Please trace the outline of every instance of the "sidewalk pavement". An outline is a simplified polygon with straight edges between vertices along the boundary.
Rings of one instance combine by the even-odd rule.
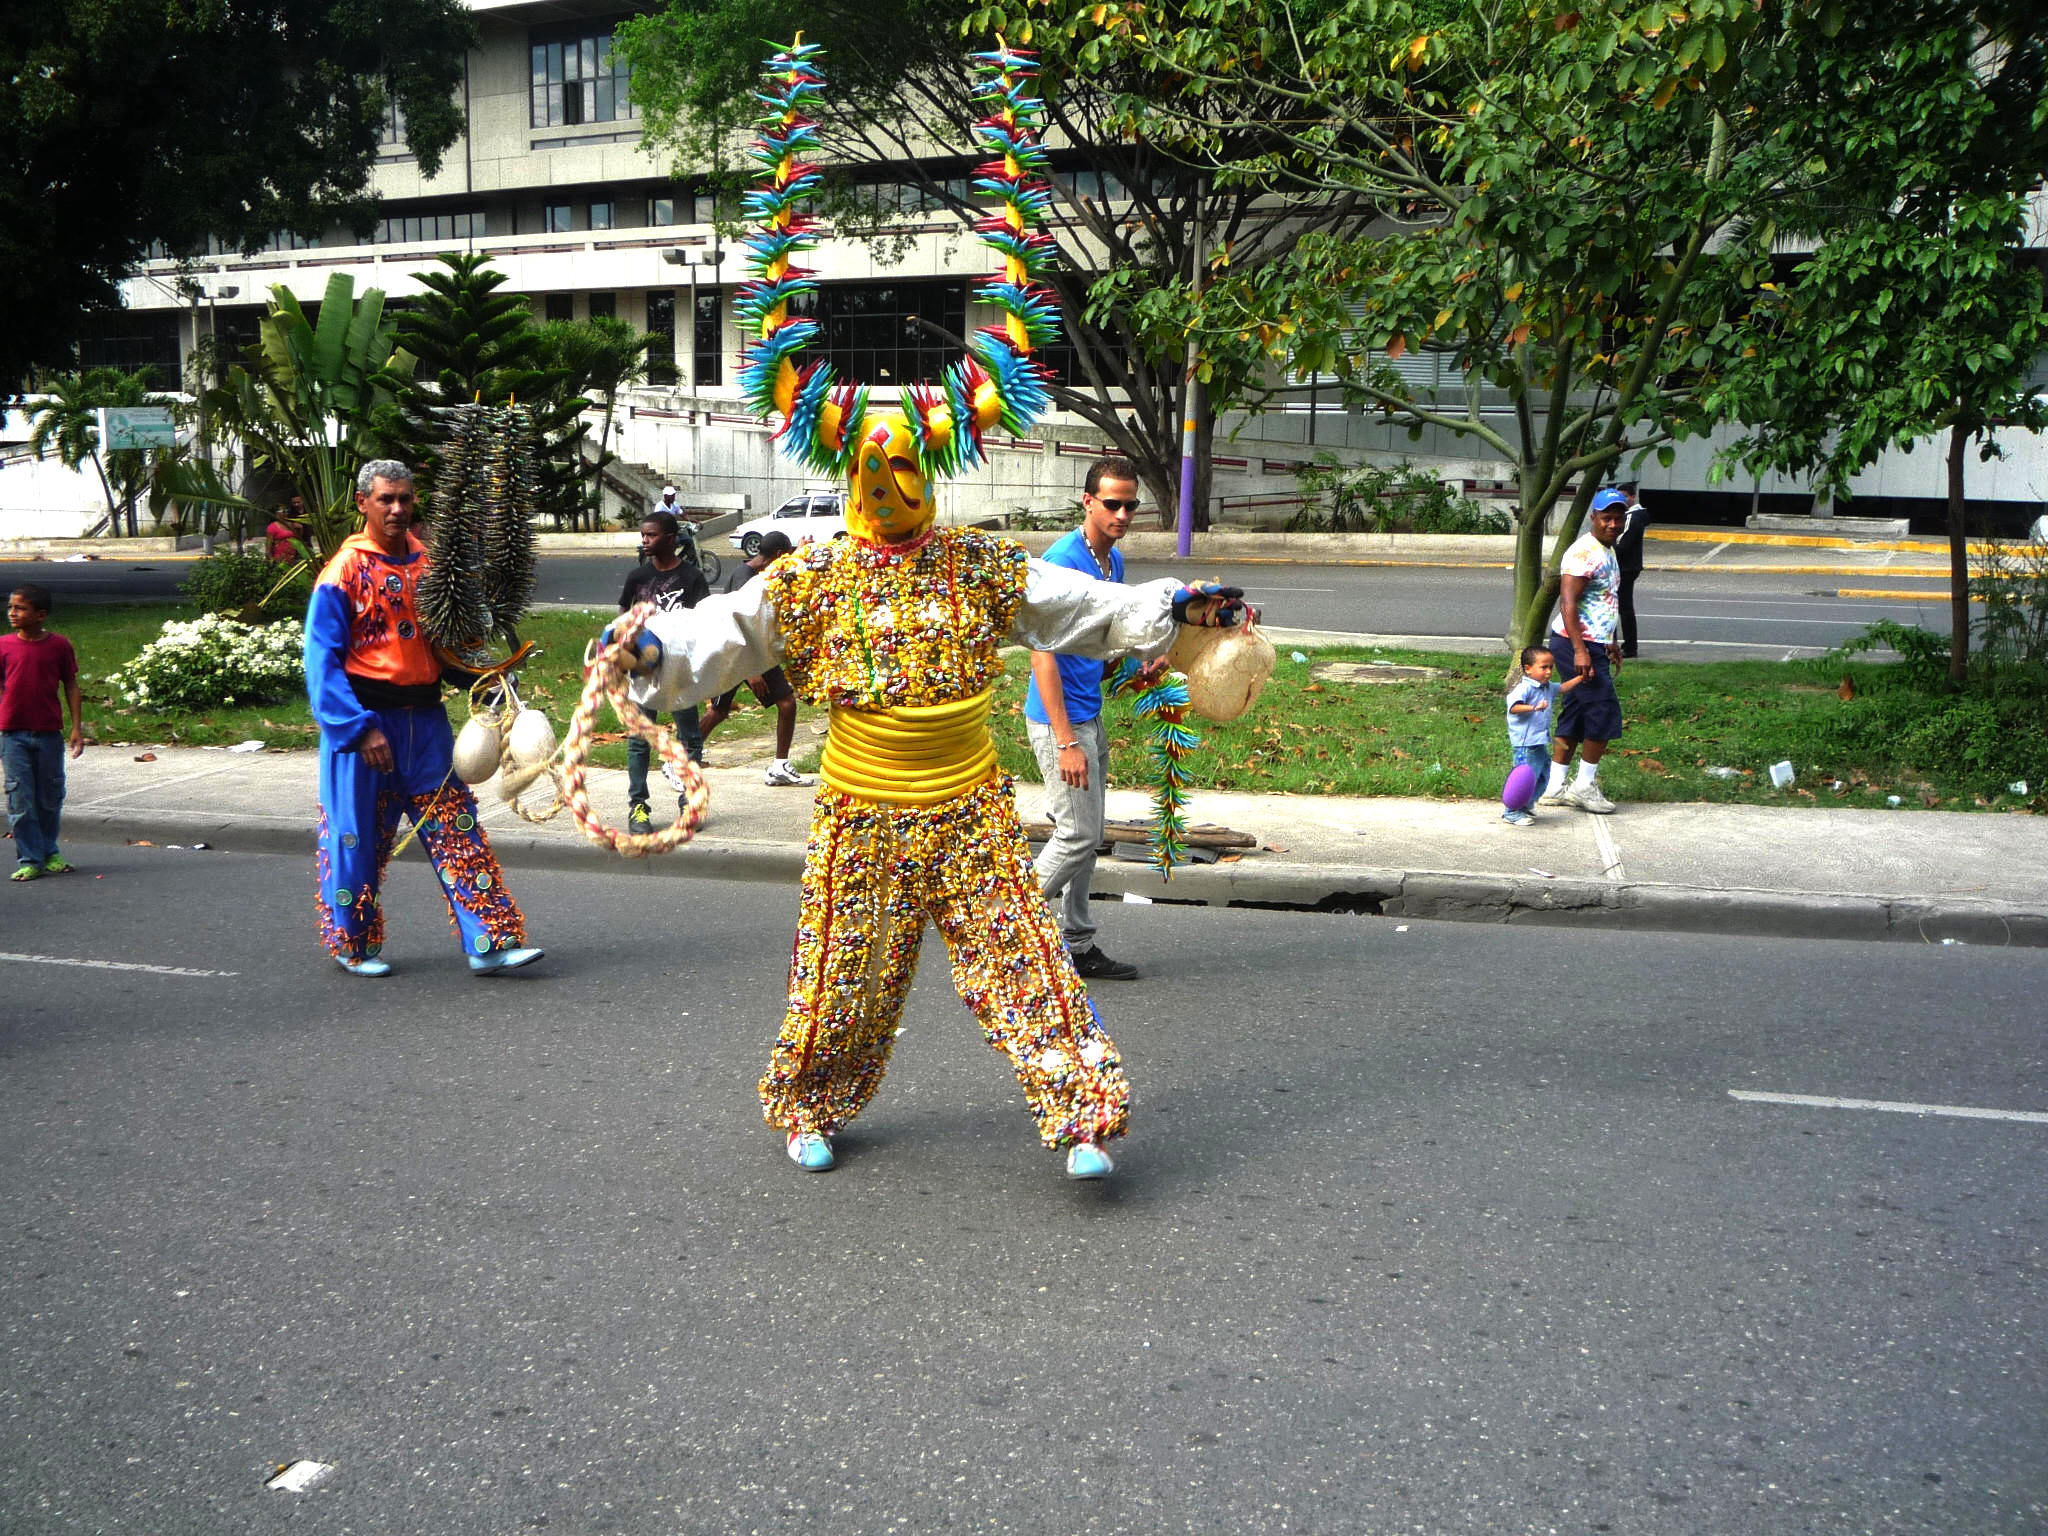
[[[1625,804],[1610,818],[1546,809],[1529,829],[1507,827],[1489,802],[1256,795],[1195,790],[1189,818],[1252,834],[1259,846],[1214,864],[1179,868],[1169,884],[1146,864],[1104,856],[1097,869],[1097,898],[1305,907],[1413,918],[1800,937],[2048,946],[2048,819],[2011,815],[1696,804]],[[220,748],[94,747],[69,767],[64,841],[81,867],[91,870],[89,843],[148,842],[169,858],[205,857],[194,847],[303,857],[310,885],[317,810],[317,754],[303,750],[238,754]],[[548,867],[629,878],[676,875],[795,881],[802,867],[812,791],[764,785],[762,739],[712,740],[710,818],[692,845],[653,860],[625,860],[580,838],[565,812],[540,825],[518,819],[490,784],[478,791],[495,848],[509,868]],[[623,771],[591,769],[591,803],[615,823],[626,810]],[[1142,791],[1111,789],[1111,819],[1144,819],[1149,805]],[[1026,819],[1040,814],[1038,786],[1019,786]]]

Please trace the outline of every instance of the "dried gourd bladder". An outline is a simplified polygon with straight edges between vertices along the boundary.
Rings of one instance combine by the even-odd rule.
[[[1234,721],[1250,708],[1274,670],[1276,654],[1273,646],[1252,622],[1225,629],[1183,626],[1168,653],[1171,666],[1186,675],[1190,709],[1202,718],[1219,723]]]

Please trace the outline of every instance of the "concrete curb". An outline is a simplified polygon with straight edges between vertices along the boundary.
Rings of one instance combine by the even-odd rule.
[[[2009,903],[1942,898],[1865,896],[1519,877],[1367,866],[1310,866],[1278,860],[1188,867],[1165,882],[1145,865],[1104,859],[1093,884],[1097,897],[1129,895],[1158,903],[1315,909],[1391,918],[1765,937],[1964,944],[1999,947],[2048,947],[2048,911]],[[494,828],[491,844],[509,867],[571,872],[795,883],[805,855],[801,846],[701,837],[679,856],[630,862],[577,838]],[[212,850],[312,858],[315,824],[309,819],[182,812],[83,812],[65,816],[67,840],[116,845],[145,837],[158,848],[206,843]],[[415,844],[401,857],[424,858]]]

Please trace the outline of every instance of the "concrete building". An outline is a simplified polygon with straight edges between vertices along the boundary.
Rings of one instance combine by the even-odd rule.
[[[625,71],[609,47],[621,6],[596,0],[466,0],[480,30],[461,87],[468,128],[431,179],[422,173],[394,116],[374,177],[383,215],[368,241],[338,228],[311,242],[283,236],[259,254],[216,253],[188,263],[152,258],[124,286],[125,307],[82,343],[82,362],[155,366],[168,384],[199,336],[249,339],[275,285],[315,302],[337,268],[398,301],[420,290],[413,275],[449,249],[483,253],[548,320],[612,315],[655,336],[649,384],[624,402],[615,445],[621,457],[726,505],[743,496],[760,512],[803,487],[803,475],[773,455],[766,430],[746,414],[733,383],[742,340],[732,318],[731,292],[744,275],[738,255],[717,236],[709,187],[677,179],[645,146]],[[957,335],[988,320],[968,299],[969,284],[990,267],[985,253],[951,214],[931,209],[881,172],[864,190],[893,213],[890,250],[853,240],[827,240],[815,255],[827,351],[844,375],[885,387],[936,375],[954,353],[914,322],[926,319]],[[1293,472],[1317,450],[1413,461],[1482,487],[1501,484],[1508,471],[1461,441],[1434,431],[1420,440],[1334,408],[1327,393],[1319,405],[1218,423],[1214,494],[1236,509],[1293,495]],[[995,442],[991,470],[953,487],[956,515],[1070,504],[1086,462],[1106,447],[1100,431],[1056,414],[1031,443]],[[1779,512],[1811,510],[1810,487],[1782,477],[1715,485],[1708,476],[1717,443],[1683,444],[1672,467],[1645,464],[1640,479],[1661,517],[1736,521],[1751,504]],[[1940,444],[1888,456],[1859,479],[1856,511],[1937,513],[1944,490]],[[2048,500],[2048,442],[2020,436],[2000,462],[1970,465],[1970,492],[2024,525]],[[962,144],[957,175],[967,176],[975,155]],[[1403,367],[1434,367],[1430,354],[1417,353]],[[17,499],[0,482],[0,507]]]

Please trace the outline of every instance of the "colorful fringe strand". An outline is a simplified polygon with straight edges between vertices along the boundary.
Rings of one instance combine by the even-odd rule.
[[[1140,720],[1151,719],[1148,753],[1151,761],[1154,822],[1151,840],[1151,863],[1170,882],[1175,864],[1187,862],[1185,811],[1189,780],[1184,760],[1202,744],[1200,736],[1184,724],[1190,700],[1184,675],[1171,671],[1149,689],[1135,686],[1139,664],[1128,656],[1119,663],[1109,681],[1109,694],[1134,693],[1134,711]]]
[[[1025,436],[1050,403],[1047,373],[1033,356],[1061,335],[1056,295],[1039,280],[1054,259],[1055,243],[1041,228],[1051,194],[1043,178],[1048,159],[1039,137],[1045,109],[1033,89],[1036,56],[999,42],[998,49],[971,55],[978,72],[972,94],[987,113],[973,129],[986,160],[977,167],[974,190],[1000,202],[975,224],[977,237],[1000,258],[1000,273],[976,284],[974,298],[1002,312],[1002,323],[980,328],[968,340],[969,357],[950,366],[938,381],[904,386],[901,402],[921,474],[930,482],[974,469],[984,457],[983,431],[998,424],[1012,436]],[[756,338],[743,354],[738,383],[756,415],[784,417],[777,436],[784,454],[820,476],[845,476],[851,467],[868,401],[866,388],[839,383],[829,362],[800,365],[795,357],[821,334],[817,320],[790,313],[818,290],[815,273],[797,262],[817,245],[816,225],[801,209],[821,180],[819,169],[802,157],[817,148],[818,125],[805,111],[825,86],[815,62],[821,48],[798,41],[772,55],[763,66],[751,158],[764,178],[743,204],[756,227],[744,240],[749,280],[736,292],[735,314]]]

